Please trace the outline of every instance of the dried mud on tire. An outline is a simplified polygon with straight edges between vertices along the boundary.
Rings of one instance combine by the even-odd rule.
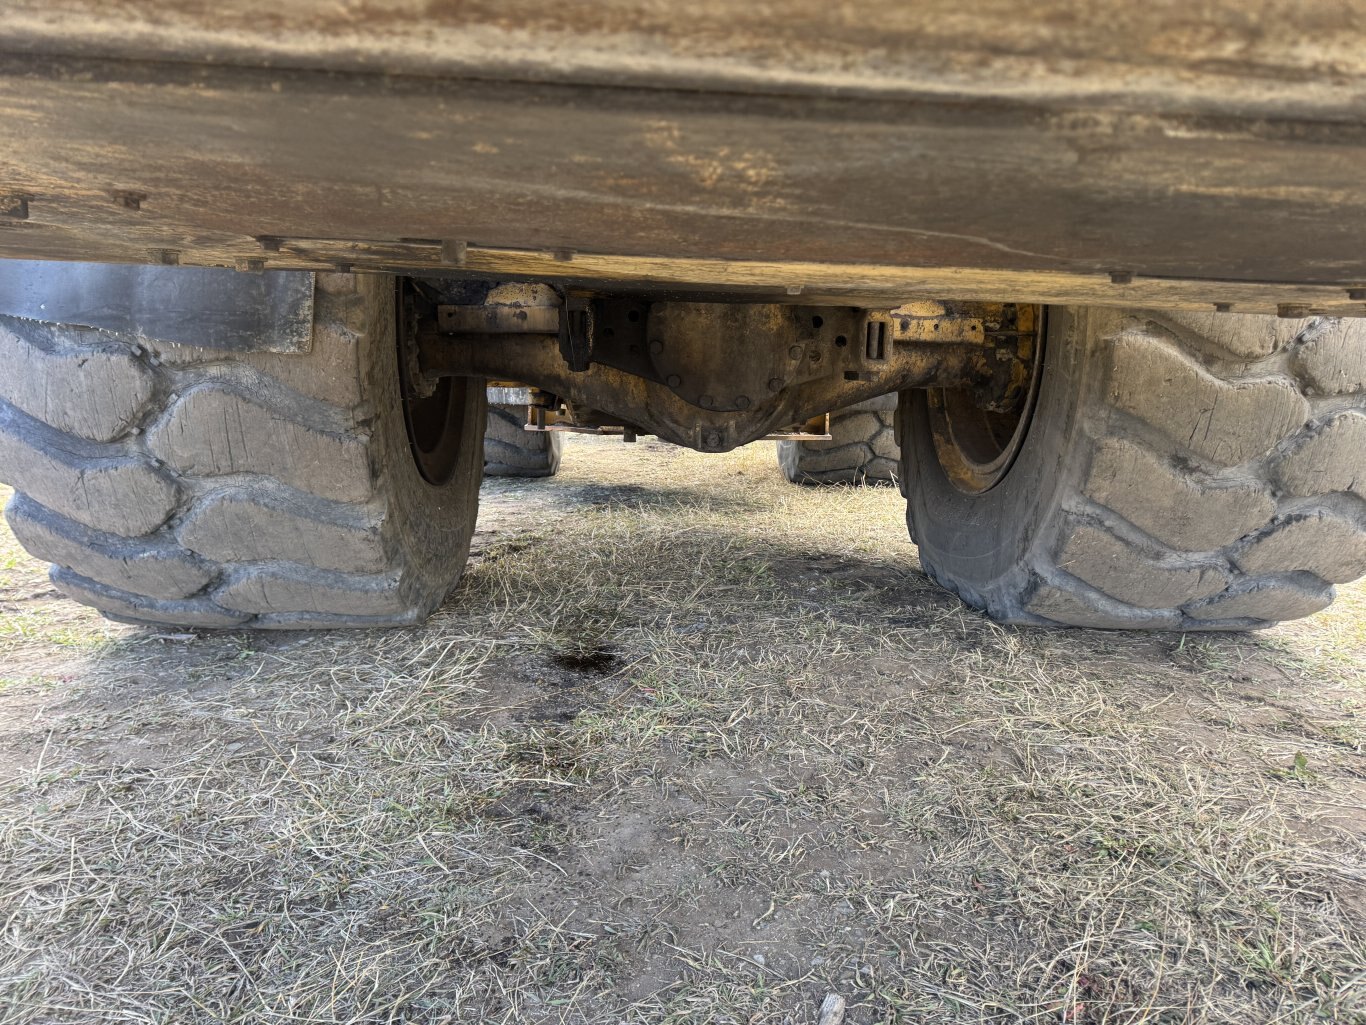
[[[317,276],[313,345],[309,354],[232,354],[175,345],[159,351],[105,332],[0,317],[0,356],[23,371],[0,376],[0,466],[17,492],[6,510],[12,531],[31,554],[53,564],[52,581],[63,593],[118,620],[189,627],[297,628],[405,625],[427,616],[460,577],[477,509],[483,392],[470,388],[460,429],[468,439],[449,484],[433,487],[417,472],[399,403],[392,278],[338,274]]]
[[[1366,324],[1361,321],[1065,308],[1050,311],[1048,352],[1036,411],[1018,458],[1005,479],[981,496],[965,496],[947,482],[928,439],[926,400],[916,392],[903,410],[909,528],[928,574],[1001,622],[1108,628],[1242,630],[1310,615],[1331,603],[1335,585],[1366,574],[1366,369]]]

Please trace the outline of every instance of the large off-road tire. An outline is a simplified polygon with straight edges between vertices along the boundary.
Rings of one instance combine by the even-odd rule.
[[[493,405],[488,406],[488,416],[484,439],[484,475],[535,478],[554,476],[560,467],[563,439],[562,433],[550,431],[528,431],[524,429],[527,406]]]
[[[951,395],[906,392],[900,412],[910,530],[928,574],[1001,622],[1110,628],[1249,629],[1311,614],[1330,604],[1334,586],[1366,574],[1366,321],[1056,308],[1049,311],[1047,340],[1031,418],[1026,412],[1013,443],[1002,430],[991,448],[966,414],[954,422]]]
[[[337,274],[317,276],[312,347],[308,354],[234,353],[177,346],[155,347],[101,331],[0,317],[0,477],[17,489],[5,512],[15,535],[30,553],[53,564],[51,578],[59,590],[119,621],[192,627],[301,628],[402,625],[420,621],[444,598],[463,570],[477,511],[485,398],[482,387],[451,379],[424,403],[405,403],[395,327],[395,279]]]
[[[894,432],[897,396],[893,394],[872,399],[830,414],[830,441],[817,442],[781,441],[776,444],[780,467],[789,481],[810,485],[895,483],[900,477],[899,454]]]

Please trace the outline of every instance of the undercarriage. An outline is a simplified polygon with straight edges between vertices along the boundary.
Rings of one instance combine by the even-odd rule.
[[[569,295],[548,285],[449,284],[431,280],[412,283],[401,292],[401,332],[405,345],[416,349],[415,388],[429,390],[443,375],[524,382],[538,390],[530,403],[529,428],[612,429],[629,435],[648,434],[705,452],[722,452],[764,437],[798,437],[815,432],[824,414],[883,394],[918,389],[965,391],[983,408],[1007,413],[1024,401],[1039,345],[1040,312],[1029,306],[919,301],[890,310],[798,305],[717,303]]]
[[[652,436],[707,453],[779,438],[778,472],[801,484],[895,481],[904,493],[917,567],[995,620],[1011,624],[1187,630],[1257,628],[1325,608],[1336,584],[1366,574],[1366,120],[1366,35],[1339,0],[1003,4],[992,0],[661,4],[506,1],[498,5],[244,0],[215,4],[15,0],[0,27],[0,477],[16,489],[9,520],[64,592],[121,620],[206,627],[382,626],[417,623],[451,593],[465,565],[483,474],[553,475],[573,431]]]

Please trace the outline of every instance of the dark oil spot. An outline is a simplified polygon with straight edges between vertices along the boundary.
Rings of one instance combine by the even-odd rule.
[[[557,665],[575,672],[602,675],[616,667],[621,661],[619,655],[609,649],[602,647],[567,650],[555,653],[551,658]]]

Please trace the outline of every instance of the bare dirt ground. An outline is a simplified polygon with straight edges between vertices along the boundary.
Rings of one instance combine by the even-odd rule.
[[[829,993],[846,1000],[848,1022],[1363,1022],[1366,1014],[1366,588],[1347,588],[1329,612],[1253,636],[1018,631],[994,626],[921,577],[894,489],[798,489],[782,481],[768,445],[717,458],[661,446],[572,439],[557,480],[489,482],[475,560],[460,589],[426,628],[376,634],[179,634],[116,626],[54,596],[41,568],[0,535],[0,1022],[445,1022],[814,1023]]]

